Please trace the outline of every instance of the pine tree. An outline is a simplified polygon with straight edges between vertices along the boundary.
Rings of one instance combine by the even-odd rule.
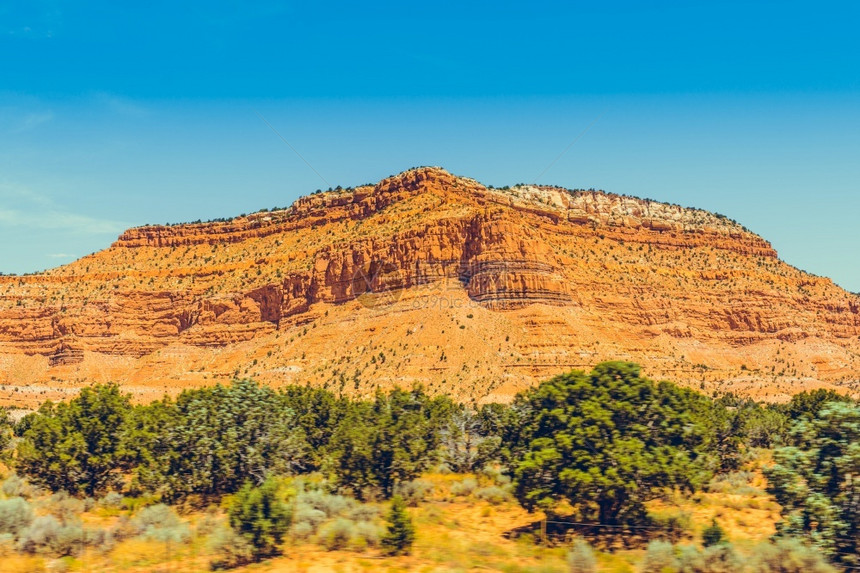
[[[774,454],[775,464],[765,468],[764,472],[769,481],[768,490],[781,506],[783,520],[776,526],[781,536],[796,536],[808,540],[832,560],[843,565],[855,567],[860,566],[860,511],[857,506],[860,495],[860,482],[857,478],[860,465],[860,406],[835,401],[825,403],[814,418],[806,419],[801,416],[794,424],[789,442],[795,445],[777,449]]]
[[[408,554],[415,539],[415,530],[412,521],[407,512],[405,503],[399,495],[392,498],[392,506],[387,518],[389,523],[388,531],[381,541],[383,549],[390,555],[395,555]]]
[[[258,487],[252,487],[248,482],[240,489],[229,511],[229,524],[233,531],[244,539],[252,549],[253,556],[256,560],[280,554],[279,547],[291,522],[291,516],[287,507],[277,495],[277,482],[270,479]]]

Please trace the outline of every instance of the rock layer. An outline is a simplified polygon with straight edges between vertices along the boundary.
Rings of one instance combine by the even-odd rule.
[[[811,276],[781,262],[768,242],[726,218],[709,212],[601,192],[530,186],[494,189],[436,168],[420,168],[387,178],[380,184],[307,196],[285,210],[258,213],[223,222],[141,227],[128,230],[108,249],[43,274],[0,278],[0,379],[9,402],[34,400],[26,390],[39,387],[42,396],[63,387],[107,376],[142,391],[171,390],[237,375],[253,375],[271,383],[314,383],[353,393],[371,392],[375,387],[419,383],[469,399],[508,399],[515,391],[562,370],[616,357],[640,361],[652,377],[667,377],[708,389],[730,389],[776,399],[806,386],[827,385],[856,390],[860,331],[860,299],[824,278]]]

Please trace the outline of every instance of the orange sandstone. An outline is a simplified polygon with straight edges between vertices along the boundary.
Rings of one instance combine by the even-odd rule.
[[[386,179],[375,185],[311,195],[284,210],[258,213],[224,222],[142,227],[127,230],[110,248],[39,275],[0,277],[0,402],[29,407],[47,397],[60,398],[93,381],[116,380],[143,399],[238,376],[250,376],[272,385],[313,384],[352,394],[414,383],[467,400],[507,400],[517,391],[564,370],[614,358],[638,361],[651,378],[666,378],[709,391],[735,391],[775,401],[810,387],[836,387],[855,394],[860,388],[860,298],[837,287],[828,279],[810,275],[781,262],[768,242],[724,217],[699,210],[599,192],[530,185],[496,190],[437,168],[418,168]]]

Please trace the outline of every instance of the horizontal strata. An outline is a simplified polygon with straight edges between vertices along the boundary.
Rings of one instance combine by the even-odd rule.
[[[427,191],[428,183],[439,186],[443,191],[456,191],[470,199],[476,207],[497,204],[549,219],[555,223],[567,222],[572,226],[586,226],[591,230],[599,227],[630,235],[640,230],[659,232],[658,236],[650,236],[645,240],[683,247],[702,244],[713,235],[725,239],[716,243],[722,248],[735,249],[742,253],[776,257],[776,253],[768,242],[725,218],[700,210],[597,191],[570,191],[562,188],[526,186],[503,190],[489,189],[472,180],[455,177],[442,170],[428,168],[410,171],[385,180],[376,185],[319,194],[301,198],[288,209],[257,213],[223,222],[137,227],[125,231],[114,244],[112,248],[159,247],[173,247],[201,244],[235,243],[276,234],[293,232],[343,220],[362,220],[382,211],[391,205]]]
[[[240,362],[279,333],[290,333],[318,319],[321,305],[332,326],[368,321],[370,332],[399,331],[406,313],[421,326],[460,320],[462,314],[446,308],[406,309],[401,302],[421,296],[480,307],[490,337],[509,328],[502,343],[494,343],[478,353],[444,337],[434,343],[446,357],[468,356],[482,364],[457,373],[466,385],[498,372],[543,363],[523,380],[554,372],[549,364],[577,364],[569,355],[590,355],[581,333],[598,333],[616,346],[617,352],[647,363],[662,352],[692,369],[689,358],[675,351],[678,344],[735,352],[745,361],[762,365],[770,379],[781,359],[771,353],[758,358],[752,347],[768,342],[800,344],[811,339],[827,342],[829,350],[814,351],[804,375],[837,378],[854,371],[860,324],[859,300],[824,278],[811,276],[781,262],[768,242],[726,218],[699,210],[601,192],[534,186],[493,189],[434,167],[400,173],[373,186],[322,193],[299,199],[290,209],[257,213],[230,221],[128,229],[110,248],[44,274],[0,278],[0,357],[20,354],[47,357],[46,370],[37,375],[48,379],[53,369],[84,363],[88,354],[143,359],[173,345],[204,349],[251,348],[234,359]],[[286,363],[331,346],[312,332],[304,335],[304,350],[270,349],[258,360],[280,373]],[[422,364],[409,379],[430,382],[451,379],[445,366]],[[391,379],[411,369],[405,365],[386,374],[387,366],[375,367]],[[340,367],[312,374],[322,380]],[[306,363],[299,375],[314,383]],[[167,360],[159,377],[176,370]]]

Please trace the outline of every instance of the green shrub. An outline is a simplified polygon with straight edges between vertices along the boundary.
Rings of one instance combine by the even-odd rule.
[[[774,453],[774,464],[763,469],[769,483],[768,490],[780,505],[783,519],[777,526],[780,535],[806,537],[830,559],[843,565],[855,567],[860,566],[860,512],[857,507],[857,469],[860,465],[860,406],[837,402],[823,402],[814,418],[801,417],[792,427],[791,440],[794,445],[777,449]],[[827,395],[820,394],[812,397],[814,401]]]
[[[257,488],[247,484],[239,490],[228,512],[229,524],[235,533],[245,539],[252,549],[254,559],[259,560],[265,557],[273,556],[280,553],[279,547],[290,524],[290,512],[277,493],[277,483],[270,479]]]
[[[116,492],[108,492],[105,496],[98,500],[97,504],[101,507],[108,509],[120,509],[123,504],[123,496]]]
[[[540,509],[552,513],[572,503],[583,520],[607,524],[647,522],[646,502],[662,496],[667,487],[691,491],[707,476],[710,463],[707,449],[712,438],[704,414],[711,404],[704,396],[665,382],[655,383],[641,376],[638,365],[624,362],[603,362],[589,372],[573,371],[555,377],[517,396],[513,408],[522,413],[510,446],[514,454],[511,464],[516,499],[528,510]]]
[[[416,507],[425,500],[428,494],[433,490],[433,484],[425,480],[417,479],[411,481],[399,483],[394,487],[394,493],[402,497],[409,507]]]
[[[639,567],[639,573],[671,573],[677,571],[678,565],[678,560],[675,554],[675,548],[673,544],[669,542],[660,540],[656,540],[649,543],[644,557]]]
[[[211,569],[216,570],[229,569],[250,563],[255,560],[256,554],[255,549],[247,538],[237,533],[231,527],[223,527],[216,530],[210,539],[209,548],[218,556],[210,562]]]
[[[570,573],[597,573],[597,562],[593,551],[590,545],[582,539],[577,538],[574,542],[567,555],[567,561]]]
[[[478,488],[478,482],[473,478],[466,478],[461,481],[453,483],[450,487],[451,493],[456,496],[469,496]]]
[[[83,500],[72,497],[66,492],[62,491],[51,495],[47,502],[47,508],[51,514],[58,518],[61,522],[66,523],[75,520],[85,509],[85,504]]]
[[[773,543],[765,543],[756,547],[752,557],[751,573],[835,573],[836,569],[829,564],[821,553],[812,547],[805,545],[797,539],[791,538],[782,538]]]
[[[679,551],[678,560],[678,571],[682,573],[737,573],[743,569],[742,563],[731,545],[726,543],[708,547],[701,551],[694,547],[688,546],[682,546]]]
[[[725,532],[713,518],[711,525],[703,530],[702,537],[703,546],[708,547],[720,544],[725,540]]]
[[[368,547],[378,547],[380,543],[383,532],[379,526],[371,522],[363,521],[357,523],[354,535],[350,541],[350,548],[358,550],[362,550]]]
[[[18,550],[34,554],[49,554],[59,556],[73,555],[79,552],[85,541],[83,528],[76,524],[61,524],[59,520],[52,515],[38,517],[24,530],[20,534],[18,542]]]
[[[408,554],[415,539],[415,530],[411,519],[406,510],[405,502],[398,496],[393,497],[390,511],[387,517],[388,523],[388,529],[381,541],[381,545],[387,554],[392,555]]]
[[[350,541],[357,533],[355,523],[348,519],[344,518],[338,518],[335,520],[327,523],[320,528],[319,533],[319,541],[328,551],[343,549],[347,547]]]
[[[14,425],[10,416],[6,408],[0,408],[0,456],[5,456],[5,451],[12,441],[13,435],[13,429]]]
[[[300,470],[307,457],[307,444],[302,433],[296,430],[293,414],[275,390],[250,380],[236,380],[228,386],[221,385],[184,391],[175,401],[167,400],[135,408],[126,427],[124,443],[128,457],[140,461],[135,471],[134,480],[141,490],[160,493],[168,501],[199,495],[205,496],[237,492],[246,480],[275,473],[288,475]]]
[[[353,402],[349,404],[329,443],[330,458],[327,464],[341,487],[351,489],[360,500],[377,491],[386,499],[393,494],[394,486],[414,479],[437,461],[440,442],[440,424],[453,407],[449,398],[431,398],[418,387],[409,392],[397,389],[386,394],[378,393],[373,402]]]
[[[35,492],[33,486],[25,479],[13,473],[4,481],[0,490],[7,497],[13,497],[32,498]]]
[[[368,504],[357,504],[349,513],[349,518],[356,522],[372,522],[379,514],[379,508]]]
[[[21,531],[27,527],[33,522],[34,516],[33,509],[27,501],[20,497],[17,497],[0,501],[0,534],[8,534],[17,537]]]
[[[513,498],[510,491],[504,488],[496,486],[491,486],[479,489],[474,492],[475,497],[489,502],[494,505],[498,505]]]
[[[132,523],[145,538],[165,542],[173,542],[180,543],[186,541],[190,538],[190,530],[187,524],[183,523],[172,508],[164,504],[158,504],[144,508],[132,519]]]
[[[18,424],[22,437],[17,447],[16,469],[36,484],[57,491],[70,491],[76,494],[90,495],[120,485],[121,478],[118,472],[125,464],[122,453],[123,424],[131,408],[130,397],[122,393],[116,384],[107,384],[82,389],[80,395],[67,403],[45,402],[36,413],[28,415]]]
[[[317,510],[323,513],[325,516],[330,518],[344,514],[356,505],[356,501],[350,498],[340,495],[333,495],[320,490],[302,491],[296,497],[296,506],[303,505]]]
[[[116,545],[116,540],[111,529],[95,528],[88,528],[84,530],[84,541],[86,545],[104,553],[111,551]]]

